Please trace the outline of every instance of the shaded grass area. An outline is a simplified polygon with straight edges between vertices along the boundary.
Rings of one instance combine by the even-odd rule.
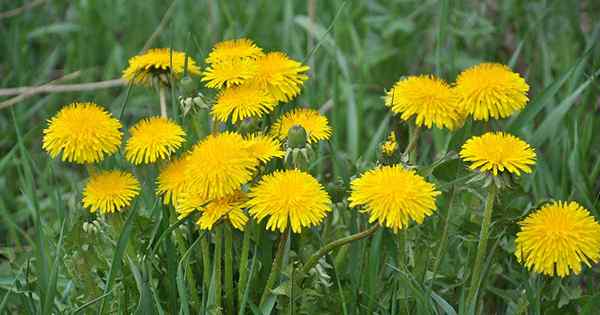
[[[535,174],[523,178],[502,196],[495,213],[490,253],[483,285],[487,313],[532,314],[593,313],[599,298],[598,266],[586,269],[582,275],[560,281],[528,274],[513,258],[516,221],[548,199],[575,199],[599,218],[598,202],[600,163],[598,144],[598,97],[600,6],[593,1],[201,1],[52,1],[14,17],[0,19],[0,86],[7,87],[38,85],[79,70],[78,83],[118,78],[129,57],[139,52],[172,7],[152,46],[186,50],[198,61],[203,60],[214,43],[226,38],[249,37],[266,50],[282,50],[312,67],[303,94],[288,106],[307,104],[325,111],[335,131],[331,142],[321,146],[322,159],[313,169],[336,203],[334,212],[320,228],[290,241],[298,256],[305,257],[320,245],[348,232],[357,232],[366,226],[365,218],[347,205],[343,195],[352,176],[374,165],[378,146],[395,122],[383,105],[382,95],[404,74],[435,73],[451,82],[464,67],[486,60],[508,64],[523,75],[531,86],[529,106],[511,118],[488,125],[470,123],[455,134],[435,129],[423,133],[418,151],[419,164],[427,166],[446,152],[449,156],[432,172],[445,194],[438,203],[439,214],[399,235],[380,230],[370,241],[362,241],[336,251],[321,265],[322,274],[314,276],[308,288],[291,296],[287,288],[280,288],[280,298],[297,302],[297,313],[394,314],[453,314],[464,310],[465,289],[474,254],[484,196],[479,186],[466,184],[468,174],[460,162],[451,156],[467,137],[490,128],[508,130],[535,146],[538,156]],[[0,313],[96,312],[102,302],[107,311],[145,314],[161,309],[166,313],[205,311],[214,283],[194,276],[202,274],[201,237],[212,245],[213,235],[202,235],[189,226],[178,239],[159,238],[177,220],[145,198],[141,198],[139,213],[128,211],[111,223],[124,225],[122,234],[97,237],[80,229],[82,223],[94,219],[79,204],[85,169],[51,160],[41,149],[40,138],[46,121],[58,108],[75,100],[96,101],[118,115],[127,97],[127,106],[123,120],[126,125],[156,112],[157,94],[148,89],[123,87],[89,92],[50,94],[32,97],[0,113]],[[273,234],[253,230],[250,264],[256,276],[245,285],[249,303],[248,312],[260,313],[252,298],[261,292],[277,242]],[[448,245],[438,251],[446,217],[451,210]],[[149,189],[153,186],[151,171],[140,175]],[[20,5],[12,2],[0,2],[0,12]],[[138,235],[148,235],[141,244],[126,246]],[[409,130],[401,124],[401,144],[406,144]],[[449,207],[454,190],[470,193],[462,195]],[[199,116],[197,130],[206,132],[209,128]],[[180,244],[190,250],[183,255],[176,254]],[[83,251],[92,252],[91,259],[79,259]],[[138,260],[156,249],[158,256]],[[236,244],[241,244],[242,234],[234,233]]]

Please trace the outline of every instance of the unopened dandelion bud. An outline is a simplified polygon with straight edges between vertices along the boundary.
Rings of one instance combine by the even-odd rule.
[[[290,148],[304,148],[306,145],[308,137],[306,131],[302,126],[298,125],[293,125],[290,129],[289,127],[288,133],[287,146]]]
[[[191,77],[187,76],[185,76],[180,80],[180,84],[183,95],[188,96],[193,96],[195,93],[197,87],[195,83]]]

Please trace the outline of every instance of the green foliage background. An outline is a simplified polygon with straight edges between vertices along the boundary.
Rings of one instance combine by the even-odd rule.
[[[474,254],[485,193],[477,183],[468,183],[469,173],[453,154],[465,139],[488,128],[505,130],[520,136],[535,147],[539,157],[533,174],[519,179],[496,203],[491,244],[483,286],[484,314],[595,314],[600,307],[600,266],[585,269],[582,275],[558,280],[530,274],[514,260],[514,237],[519,219],[549,199],[577,200],[599,219],[600,131],[598,73],[600,29],[600,5],[594,1],[449,1],[356,1],[269,1],[187,1],[67,1],[53,0],[13,17],[0,19],[0,84],[1,88],[38,85],[79,70],[78,83],[118,78],[129,57],[137,54],[156,30],[152,47],[171,47],[189,52],[200,64],[214,43],[227,38],[249,37],[266,50],[281,50],[311,66],[310,79],[305,85],[303,94],[289,105],[306,105],[325,110],[335,131],[331,142],[320,147],[321,158],[313,169],[336,203],[334,211],[321,228],[294,238],[288,259],[302,261],[323,243],[365,228],[367,220],[354,209],[349,209],[343,195],[352,177],[375,164],[378,146],[395,120],[383,105],[382,96],[402,75],[435,73],[451,82],[463,68],[482,61],[506,63],[524,76],[531,87],[529,106],[509,119],[485,125],[468,123],[463,130],[453,134],[437,129],[425,132],[419,144],[418,164],[426,167],[437,161],[434,169],[423,169],[445,194],[438,202],[439,213],[398,236],[386,231],[333,253],[320,266],[322,272],[310,278],[310,285],[293,293],[285,284],[277,288],[278,302],[273,313],[366,314],[450,314],[465,312],[464,295]],[[177,230],[177,236],[158,245],[158,255],[143,265],[140,258],[157,232],[164,231],[174,218],[155,209],[147,197],[139,201],[141,209],[127,224],[128,212],[111,223],[124,225],[123,235],[83,233],[81,225],[92,219],[79,204],[85,173],[83,168],[51,160],[41,149],[41,134],[46,122],[61,106],[77,100],[98,102],[118,115],[127,93],[127,87],[91,91],[37,95],[0,111],[0,313],[95,313],[101,299],[106,298],[106,312],[200,312],[212,297],[190,288],[188,280],[201,273],[199,253],[194,245],[185,258],[177,249],[190,248],[199,235],[189,224]],[[262,291],[276,237],[270,233],[257,233],[252,243],[257,277],[248,289],[250,297]],[[128,97],[125,125],[157,112],[157,94],[148,89],[134,88]],[[437,255],[452,191],[457,191],[449,226],[449,244]],[[1,1],[0,13],[16,8],[23,1]],[[287,277],[293,277],[294,263],[284,267]],[[116,265],[112,255],[120,251],[124,258]],[[401,145],[406,145],[406,126],[402,125]],[[260,310],[250,302],[247,312],[260,314]],[[144,174],[150,197],[151,174]],[[439,258],[440,266],[436,275],[431,268]],[[104,281],[112,277],[112,284],[105,288]],[[237,233],[234,241],[241,244],[241,234]]]

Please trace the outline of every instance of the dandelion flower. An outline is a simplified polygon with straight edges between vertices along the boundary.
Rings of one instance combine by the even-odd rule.
[[[172,202],[178,215],[178,220],[186,217],[195,211],[200,210],[208,204],[209,200],[203,195],[196,190],[189,186],[184,184],[184,186],[176,195]]]
[[[127,142],[125,150],[125,156],[127,160],[134,164],[151,163],[167,158],[180,147],[185,140],[185,133],[182,127],[168,119],[163,117],[152,117],[141,120],[130,129],[131,136]]]
[[[528,173],[532,172],[531,166],[535,165],[536,156],[535,152],[527,143],[512,135],[501,132],[490,132],[480,136],[476,136],[469,139],[461,148],[460,156],[464,162],[471,162],[470,169],[485,172],[491,172],[494,176],[501,172],[507,171],[514,174],[519,175],[523,172]]]
[[[524,79],[505,65],[492,63],[484,63],[472,67],[462,72],[458,77],[456,83],[456,90],[458,97],[459,106],[463,108],[465,112],[472,115],[475,120],[482,120],[486,121],[491,118],[495,119],[508,117],[515,112],[523,109],[528,101],[527,93],[530,88]]]
[[[218,96],[215,104],[212,109],[212,116],[222,122],[226,122],[230,116],[232,123],[236,123],[247,118],[253,117],[258,118],[267,113],[271,112],[277,104],[276,100],[264,89],[252,84],[241,84],[243,85],[229,87],[222,90]]]
[[[255,59],[263,55],[262,49],[256,45],[253,41],[245,38],[228,40],[216,44],[206,59],[206,63],[210,64],[214,64],[222,62],[226,62],[237,59]]]
[[[165,205],[170,203],[174,205],[174,207],[180,193],[185,188],[185,170],[187,165],[187,161],[185,157],[173,160],[161,170],[157,180],[156,196],[163,196],[163,202]]]
[[[236,193],[222,198],[216,199],[207,204],[204,208],[201,209],[202,214],[197,223],[201,230],[202,229],[211,230],[218,221],[222,219],[228,219],[232,226],[239,230],[243,230],[248,218],[242,209],[243,206],[247,198],[245,194],[241,192],[236,192]]]
[[[454,91],[445,81],[430,75],[422,75],[418,76],[412,76],[399,80],[387,94],[385,98],[385,104],[395,113],[400,114],[400,118],[406,121],[414,117],[417,126],[425,126],[430,129],[433,125],[442,128],[455,129],[461,120],[461,111],[458,105],[456,95]]]
[[[184,70],[187,57],[187,73],[191,75],[199,75],[200,69],[196,64],[195,60],[184,53],[166,48],[151,49],[144,53],[130,58],[128,67],[123,72],[122,77],[129,82],[137,84],[150,84],[152,77],[162,74],[172,74],[176,77],[182,77]]]
[[[308,77],[306,73],[310,68],[297,61],[291,59],[285,54],[281,52],[271,52],[257,59],[257,64],[256,73],[253,80],[263,86],[274,96],[277,101],[287,102],[291,100],[299,94],[301,88]]]
[[[319,141],[329,140],[332,131],[325,116],[321,115],[317,110],[305,108],[299,108],[283,115],[271,128],[272,134],[282,140],[286,139],[290,128],[295,125],[299,125],[305,129],[308,135],[308,143],[315,143]]]
[[[255,60],[251,59],[234,59],[232,60],[222,62],[212,65],[205,69],[201,81],[206,82],[206,87],[219,89],[225,87],[229,87],[242,84],[247,80],[251,78],[256,74],[257,64]]]
[[[289,225],[294,233],[300,233],[302,229],[317,225],[324,219],[331,206],[331,200],[321,184],[309,174],[295,169],[294,170],[280,171],[264,176],[258,185],[250,190],[248,205],[250,214],[259,221],[268,216],[267,229],[278,230],[283,233]]]
[[[77,103],[77,102],[62,108],[57,114],[48,121],[48,127],[44,130],[43,147],[53,159],[62,152],[62,160],[82,164],[100,162],[106,156],[111,155],[118,151],[122,136],[121,127],[121,123],[103,108],[93,103]]]
[[[140,185],[137,179],[129,173],[120,171],[112,170],[114,171],[103,171],[93,174],[87,183],[83,192],[83,206],[90,209],[92,213],[98,211],[104,214],[112,213],[130,205],[132,200],[139,194],[140,189]]]
[[[246,139],[248,146],[249,151],[252,156],[257,159],[262,163],[266,163],[274,158],[280,158],[284,156],[285,152],[280,149],[281,145],[278,140],[266,135],[259,134],[255,134],[250,136]]]
[[[186,169],[186,180],[191,189],[202,198],[208,200],[224,197],[238,190],[240,186],[246,183],[252,179],[252,175],[259,163],[258,159],[253,156],[248,147],[248,143],[237,133],[226,132],[216,135],[210,135],[194,147],[188,156],[188,165]]]
[[[368,171],[360,177],[351,182],[351,194],[348,199],[351,207],[364,206],[363,212],[368,213],[370,223],[377,221],[382,225],[392,229],[395,233],[407,226],[412,219],[420,224],[436,210],[435,199],[440,193],[436,190],[434,185],[428,182],[422,177],[416,174],[414,170],[407,170],[397,164],[393,166],[384,166]]]
[[[576,274],[580,273],[583,263],[589,267],[600,260],[600,225],[588,211],[575,202],[563,202],[559,201],[544,205],[540,210],[531,214],[519,223],[521,230],[518,234],[515,242],[516,248],[515,254],[519,262],[523,263],[529,269],[550,276],[564,277],[572,273]]]
[[[395,134],[392,130],[389,135],[386,141],[382,144],[381,145],[381,151],[384,155],[389,156],[393,155],[396,151],[398,148],[398,143],[397,143]]]

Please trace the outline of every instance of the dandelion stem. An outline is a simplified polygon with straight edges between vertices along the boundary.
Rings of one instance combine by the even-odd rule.
[[[231,226],[228,224],[224,224],[225,242],[225,268],[224,272],[225,290],[225,306],[226,314],[234,314],[234,299],[233,276],[233,239]]]
[[[437,274],[438,269],[443,259],[443,255],[444,255],[448,240],[449,227],[451,218],[454,201],[456,193],[456,187],[452,187],[451,195],[446,214],[444,222],[443,231],[432,270],[432,277],[431,286],[433,286],[433,283]]]
[[[217,226],[216,229],[215,245],[214,272],[214,278],[215,300],[215,308],[219,310],[221,309],[222,291],[222,282],[221,278],[222,270],[221,263],[222,265],[222,260],[223,226]]]
[[[379,226],[377,223],[368,229],[358,233],[336,240],[327,244],[320,249],[308,259],[301,270],[301,275],[305,275],[319,262],[320,258],[324,256],[331,251],[339,247],[347,244],[370,236],[378,230]]]
[[[202,258],[203,270],[203,284],[204,288],[203,293],[206,297],[210,286],[210,281],[211,271],[210,269],[211,265],[209,247],[209,243],[207,237],[203,237],[200,241],[201,254]]]
[[[411,123],[409,126],[410,136],[409,142],[405,150],[404,154],[408,159],[410,164],[415,164],[416,162],[416,149],[421,130],[421,128],[416,126]]]
[[[480,284],[481,272],[483,268],[483,263],[486,253],[487,246],[494,202],[497,188],[495,184],[491,183],[489,187],[483,218],[478,246],[471,279],[471,283],[466,300],[468,307],[475,309],[477,302],[477,297]]]
[[[167,113],[166,96],[166,89],[164,85],[159,83],[159,93],[160,105],[161,117],[166,118],[168,117]]]
[[[263,293],[262,293],[259,305],[261,306],[265,303],[268,296],[273,286],[278,279],[281,268],[281,263],[282,263],[285,246],[287,242],[289,231],[287,230],[281,233],[279,242],[275,258],[272,265],[270,274],[269,274]]]
[[[239,273],[238,288],[238,304],[243,300],[244,291],[246,284],[248,276],[248,259],[250,243],[250,227],[248,226],[244,231],[242,247],[240,257]]]

